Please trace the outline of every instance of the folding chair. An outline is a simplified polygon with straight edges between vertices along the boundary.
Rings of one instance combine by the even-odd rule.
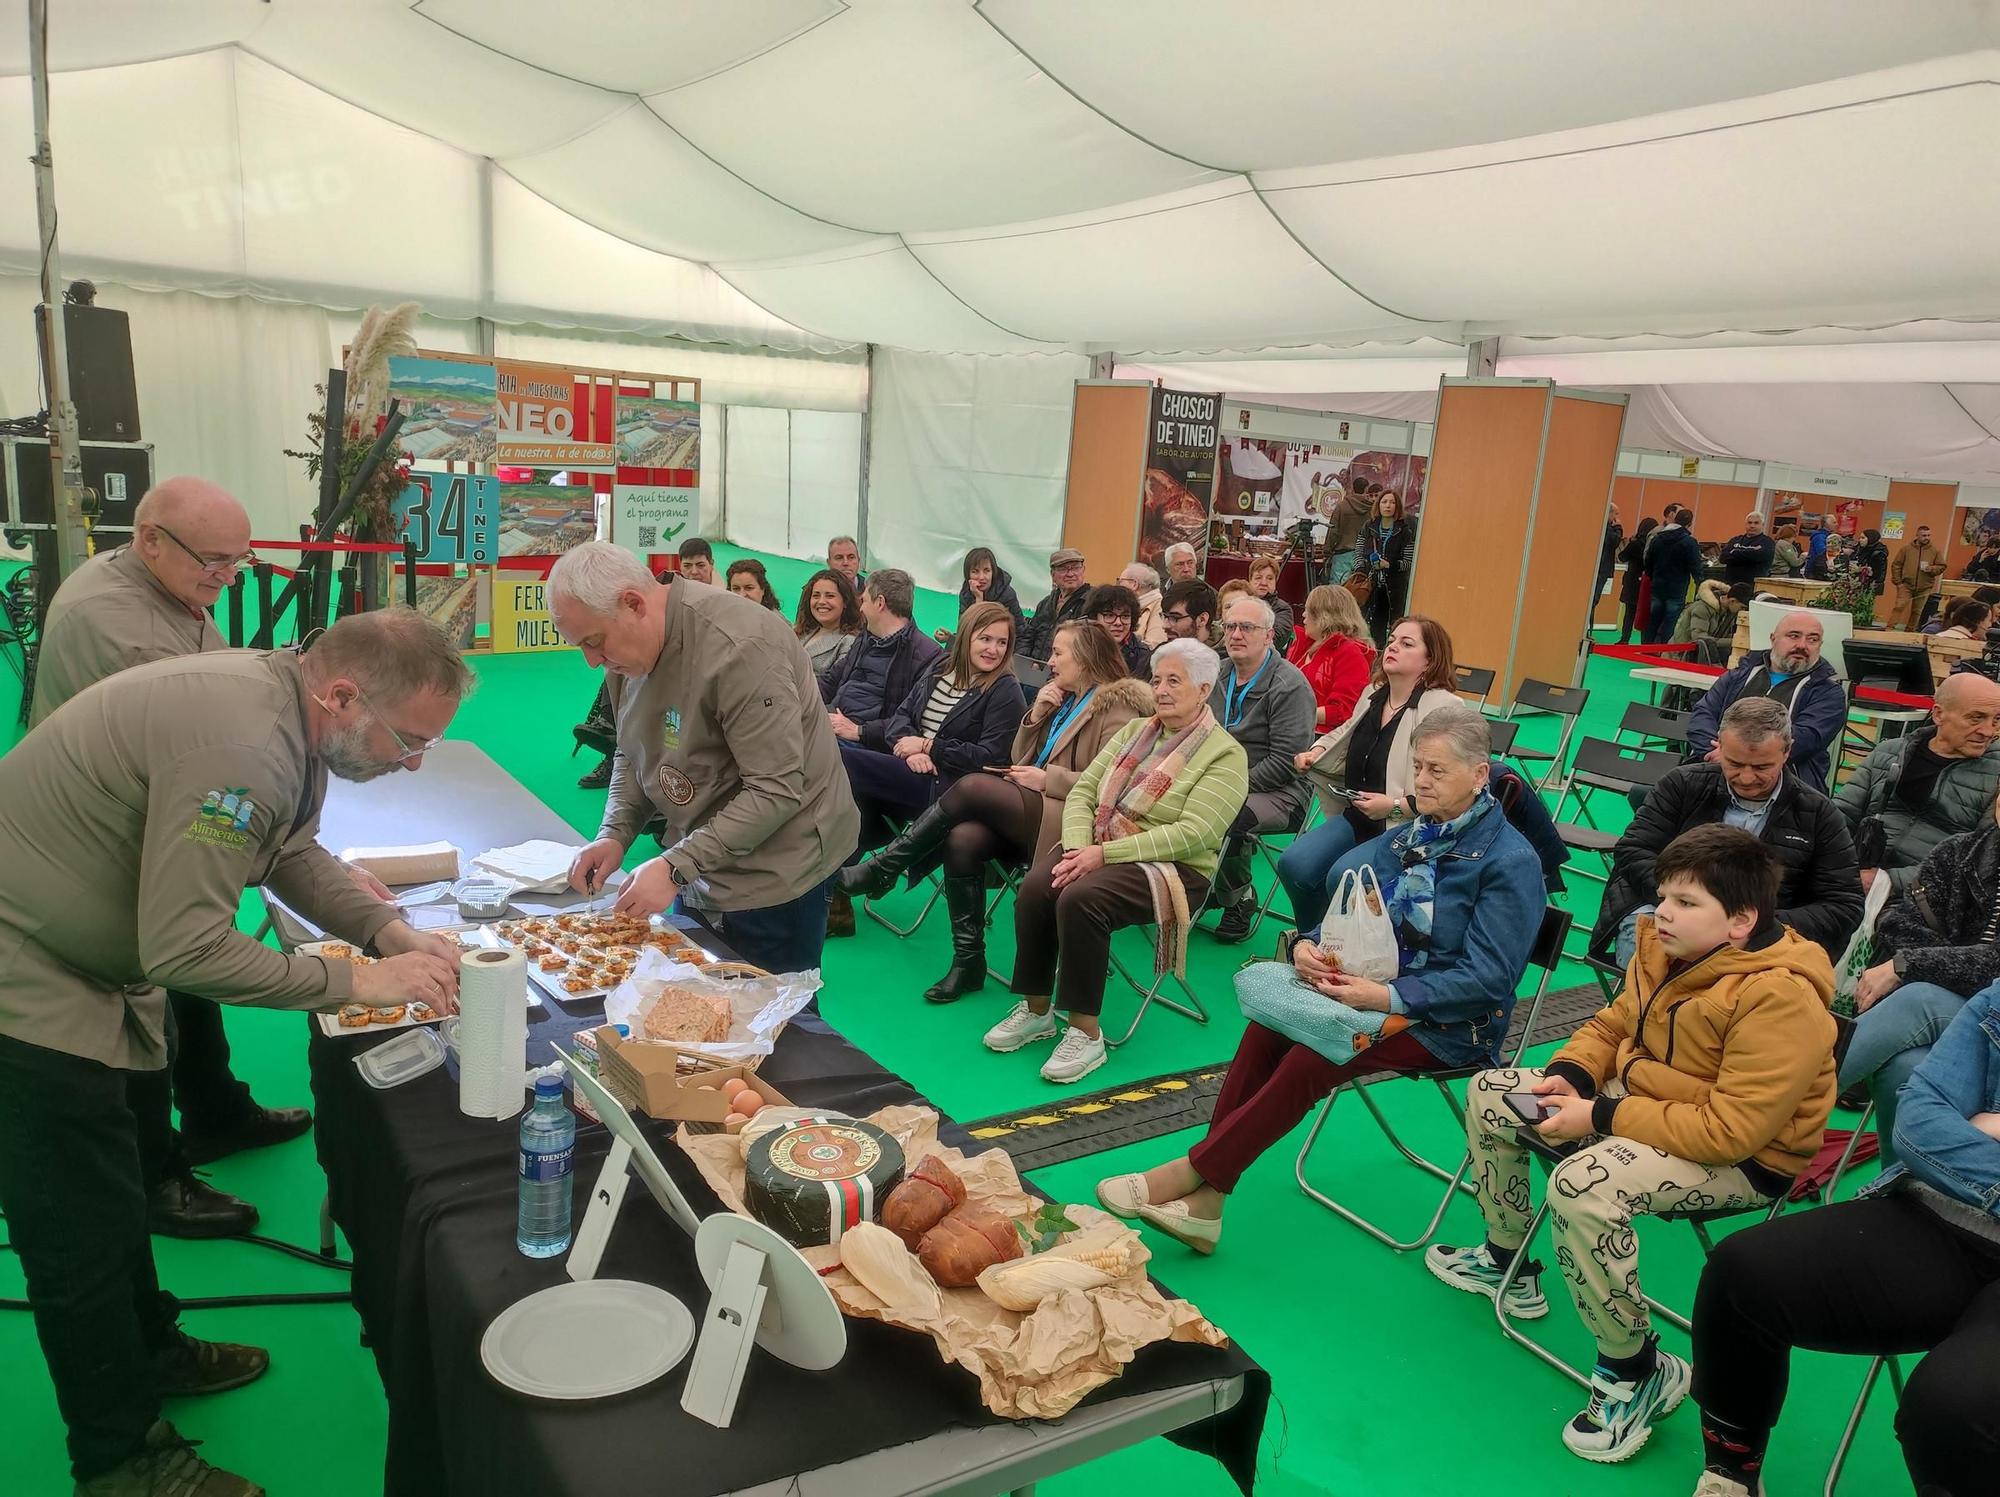
[[[1257,909],[1244,940],[1253,938],[1268,914],[1282,886],[1278,876],[1279,853],[1272,845],[1271,838],[1296,837],[1310,823],[1317,795],[1308,797],[1306,809],[1295,815],[1285,827],[1261,832],[1253,831],[1242,834],[1254,857],[1261,857],[1272,877],[1262,898],[1257,901]],[[1254,895],[1254,865],[1252,887]]]
[[[1520,1250],[1515,1254],[1494,1294],[1494,1314],[1503,1334],[1579,1385],[1589,1388],[1591,1378],[1519,1330],[1506,1312],[1505,1298],[1523,1265],[1529,1260],[1529,1249],[1550,1209],[1550,1191],[1546,1182],[1541,1202],[1532,1218]],[[1708,1226],[1717,1221],[1758,1212],[1764,1222],[1776,1219],[1788,1202],[1788,1193],[1782,1192],[1769,1204],[1698,1211],[1668,1211],[1655,1214],[1653,1220],[1685,1222],[1691,1227],[1706,1259],[1715,1247]],[[1568,1155],[1525,1129],[1517,1134],[1524,1147],[1551,1172]],[[1642,1295],[1651,1313],[1691,1335],[1691,1324],[1686,1316],[1647,1293]]]
[[[1455,682],[1453,689],[1457,694],[1473,698],[1473,704],[1483,709],[1495,678],[1494,670],[1458,664],[1454,666]]]
[[[1207,1010],[1188,982],[1172,972],[1153,977],[1149,984],[1142,984],[1120,958],[1115,943],[1109,949],[1110,967],[1139,995],[1141,1000],[1130,1024],[1121,1036],[1113,1039],[1106,1030],[1104,1036],[1108,1045],[1115,1048],[1127,1042],[1136,1031],[1148,1010],[1155,1002],[1205,1026],[1209,1021]],[[1198,906],[1191,907],[1189,917],[1190,933],[1195,923],[1208,908],[1215,886],[1212,882]],[[1161,988],[1170,979],[1177,985],[1186,999],[1185,1004],[1160,992]],[[1151,922],[1136,928],[1149,932],[1156,931]]]
[[[861,909],[866,916],[901,939],[908,939],[920,929],[942,897],[943,885],[941,877],[935,871],[924,878],[930,889],[929,896],[913,920],[906,926],[897,925],[879,910],[873,897],[863,898]],[[892,832],[891,840],[905,829],[907,823],[884,817]]]
[[[1555,715],[1563,719],[1563,730],[1554,754],[1532,749],[1516,749],[1511,756],[1517,760],[1549,760],[1549,768],[1538,782],[1538,788],[1547,789],[1554,776],[1560,772],[1579,717],[1591,695],[1585,687],[1555,685],[1530,678],[1522,682],[1504,716],[1508,720],[1514,720],[1519,712],[1526,711]]]
[[[1622,797],[1637,787],[1652,788],[1681,764],[1677,751],[1633,748],[1606,740],[1587,737],[1581,740],[1552,814],[1560,839],[1573,850],[1595,852],[1604,861],[1606,873],[1600,874],[1578,867],[1577,874],[1601,883],[1607,879],[1617,836],[1597,828],[1588,808],[1591,791],[1608,791]],[[1564,822],[1562,812],[1574,793],[1582,823]]]
[[[1886,1369],[1899,1406],[1904,1395],[1904,1380],[1899,1360],[1893,1356],[1877,1356],[1870,1363],[1857,1398],[1851,1410],[1825,1480],[1822,1497],[1834,1497],[1848,1455],[1854,1442],[1861,1421],[1881,1373]]]
[[[1473,1188],[1463,1180],[1472,1160],[1467,1148],[1454,1170],[1449,1170],[1412,1150],[1398,1135],[1370,1094],[1370,1087],[1395,1079],[1430,1080],[1462,1136],[1465,1128],[1464,1111],[1448,1083],[1465,1080],[1487,1068],[1484,1064],[1402,1077],[1404,1073],[1380,1072],[1337,1085],[1325,1098],[1297,1157],[1294,1175],[1302,1192],[1393,1250],[1405,1253],[1425,1246],[1436,1233],[1456,1192]],[[1410,1240],[1399,1239],[1313,1185],[1306,1179],[1306,1163],[1342,1090],[1354,1091],[1396,1151],[1411,1164],[1447,1183],[1445,1191],[1421,1234]],[[1501,1047],[1501,1065],[1516,1065],[1529,1048],[1563,1038],[1573,1025],[1542,1027],[1539,1019],[1551,980],[1563,957],[1562,946],[1573,918],[1568,911],[1548,906],[1528,962],[1542,972],[1525,1012],[1517,1003],[1514,1019]]]
[[[1518,735],[1519,724],[1509,719],[1491,719],[1488,724],[1491,744],[1490,751],[1493,758],[1500,759],[1511,758],[1515,741]],[[1524,773],[1523,778],[1532,781],[1532,776]]]
[[[1651,748],[1651,740],[1659,740],[1665,745],[1686,750],[1689,714],[1643,703],[1635,702],[1627,705],[1615,736],[1636,735],[1642,742],[1637,746]]]
[[[1047,664],[1017,653],[1013,660],[1014,673],[1020,682],[1024,696],[1030,699],[1046,684],[1050,676],[1050,670]]]

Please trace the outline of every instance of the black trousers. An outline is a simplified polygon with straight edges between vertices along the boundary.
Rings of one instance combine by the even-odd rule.
[[[891,818],[902,822],[924,811],[951,782],[942,776],[917,774],[895,755],[843,740],[838,746],[861,817],[861,830],[857,848],[849,862],[858,862],[863,854],[888,842],[893,834]]]
[[[1016,890],[1017,959],[1012,991],[1021,996],[1052,996],[1057,1010],[1094,1017],[1101,1012],[1109,967],[1110,937],[1116,929],[1153,921],[1154,910],[1149,881],[1142,868],[1133,864],[1107,865],[1056,891],[1051,874],[1063,851],[1059,844],[1030,871]],[[1202,876],[1181,865],[1174,865],[1186,888],[1190,913],[1198,906],[1208,884]]]
[[[79,1481],[106,1473],[142,1449],[146,1431],[161,1416],[152,1353],[172,1336],[177,1304],[159,1288],[147,1226],[134,1116],[126,1102],[126,1074],[100,1063],[0,1036],[0,1207],[25,1277],[36,1329],[66,1429],[73,1473]]]
[[[225,1132],[243,1122],[255,1107],[248,1085],[235,1078],[220,1004],[188,994],[169,992],[166,1019],[168,1065],[160,1071],[127,1072],[127,1102],[135,1117],[142,1179],[148,1194],[164,1180],[185,1172],[186,1164],[178,1133],[173,1127],[172,1108],[177,1102],[185,1124],[200,1131]]]
[[[1969,1497],[1994,1491],[2000,1467],[2000,1248],[1946,1223],[1908,1194],[1891,1194],[1804,1211],[1728,1236],[1709,1259],[1696,1295],[1693,1394],[1704,1411],[1747,1432],[1769,1432],[1785,1399],[1791,1348],[1863,1355],[1926,1353],[1909,1378],[1895,1425],[1911,1477],[1922,1497]],[[1839,1411],[1826,1409],[1813,1416],[1831,1426]]]

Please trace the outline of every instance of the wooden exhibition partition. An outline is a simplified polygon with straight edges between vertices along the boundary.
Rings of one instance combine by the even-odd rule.
[[[1086,576],[1094,582],[1111,581],[1136,556],[1139,538],[1152,386],[1144,381],[1079,381],[1075,386],[1062,544],[1082,551],[1086,558]]]
[[[1493,669],[1501,676],[1496,700],[1509,700],[1521,680],[1530,677],[1566,685],[1577,679],[1623,422],[1624,396],[1558,390],[1547,380],[1446,379],[1442,384],[1410,594],[1411,611],[1434,616],[1452,636],[1459,663]]]

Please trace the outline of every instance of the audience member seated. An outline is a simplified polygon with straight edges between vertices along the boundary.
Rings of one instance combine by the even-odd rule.
[[[1727,649],[1733,642],[1739,617],[1754,595],[1750,583],[1725,584],[1715,578],[1698,584],[1695,600],[1686,607],[1677,621],[1671,642],[1677,644],[1711,641]]]
[[[857,542],[852,536],[838,536],[829,541],[827,549],[827,568],[841,573],[858,595],[865,585],[866,575],[861,569],[861,560]]]
[[[709,585],[715,585],[716,579],[712,548],[709,542],[699,537],[693,537],[681,542],[677,552],[679,563],[678,577]]]
[[[1216,594],[1216,611],[1213,632],[1213,645],[1219,654],[1226,654],[1223,622],[1230,604],[1237,599],[1251,596],[1247,582],[1242,579],[1232,579],[1222,584]]]
[[[1302,625],[1286,657],[1302,671],[1312,689],[1316,704],[1315,731],[1322,731],[1345,722],[1367,686],[1377,653],[1352,592],[1344,587],[1325,585],[1313,589],[1306,599],[1302,615]]]
[[[1055,629],[1062,623],[1087,617],[1085,611],[1090,589],[1085,578],[1085,557],[1079,549],[1063,547],[1050,555],[1051,590],[1037,606],[1023,631],[1021,653],[1036,661],[1046,660]]]
[[[1374,516],[1357,538],[1359,569],[1365,572],[1371,584],[1365,614],[1372,635],[1378,644],[1384,643],[1395,620],[1403,616],[1417,526],[1407,518],[1401,498],[1394,489],[1381,488],[1374,497]]]
[[[1187,933],[1217,865],[1221,846],[1248,790],[1245,750],[1218,724],[1207,703],[1222,661],[1204,644],[1176,639],[1153,655],[1156,712],[1121,728],[1084,770],[1064,802],[1061,841],[1038,860],[1018,889],[1015,913],[1017,951],[1013,990],[1021,999],[982,1039],[987,1048],[1003,1053],[1058,1036],[1057,1008],[1068,1014],[1054,1054],[1041,1070],[1044,1080],[1072,1084],[1104,1063],[1107,1048],[1098,1023],[1109,969],[1109,941],[1118,927],[1156,924],[1155,973],[1184,972]]]
[[[1774,552],[1771,575],[1797,577],[1803,572],[1804,554],[1799,543],[1799,534],[1796,522],[1786,521],[1776,525],[1773,530]]]
[[[1416,728],[1414,796],[1419,809],[1416,822],[1353,852],[1341,866],[1373,868],[1396,929],[1401,973],[1387,984],[1344,973],[1321,952],[1316,929],[1294,943],[1290,958],[1302,983],[1359,1011],[1388,1014],[1381,1035],[1344,1065],[1255,1021],[1247,1023],[1203,1140],[1188,1153],[1146,1172],[1103,1180],[1096,1189],[1099,1202],[1118,1215],[1143,1219],[1205,1253],[1219,1242],[1223,1204],[1251,1164],[1281,1139],[1336,1085],[1380,1070],[1410,1073],[1496,1062],[1545,905],[1539,861],[1489,793],[1491,729],[1478,711],[1452,701]]]
[[[1768,649],[1751,651],[1698,699],[1687,724],[1689,757],[1714,759],[1719,722],[1727,708],[1739,699],[1768,698],[1783,706],[1792,724],[1791,766],[1803,779],[1822,790],[1828,782],[1831,751],[1840,739],[1847,717],[1847,695],[1831,663],[1821,659],[1822,625],[1813,614],[1801,611],[1784,615],[1772,630]]]
[[[943,888],[954,950],[948,973],[924,993],[929,1002],[948,1002],[980,990],[985,984],[986,866],[991,862],[1025,866],[1045,859],[1060,840],[1064,799],[1113,734],[1135,718],[1151,716],[1154,705],[1150,683],[1128,677],[1123,660],[1105,630],[1084,621],[1059,625],[1049,658],[1050,679],[1035,696],[1015,734],[1006,774],[967,773],[870,861],[847,868],[840,877],[847,892],[877,897],[890,891],[899,876],[914,881],[927,875],[942,850]]]
[[[1571,856],[1570,849],[1564,844],[1554,819],[1536,788],[1515,769],[1495,761],[1489,784],[1509,823],[1531,845],[1541,865],[1547,891],[1552,897],[1566,892],[1564,870]]]
[[[1162,585],[1159,574],[1153,567],[1134,561],[1121,571],[1117,580],[1120,585],[1130,589],[1139,600],[1140,612],[1136,637],[1150,649],[1164,643],[1169,636],[1161,616],[1163,601]]]
[[[2000,1056],[2000,984],[1967,1003],[1908,1082],[1897,1124],[1896,1151],[1900,1161],[1858,1198],[1787,1215],[1724,1237],[1705,1264],[1693,1313],[1694,1397],[1700,1409],[1705,1471],[1696,1497],[1758,1497],[1768,1442],[1786,1397],[1792,1347],[1859,1358],[1925,1352],[1908,1376],[1893,1421],[1914,1490],[1939,1496],[1992,1491],[2000,1459],[2000,1203]],[[1817,1430],[1829,1429],[1827,1406],[1810,1411]]]
[[[1899,1091],[1968,998],[2000,979],[2000,825],[2000,802],[1990,804],[1979,829],[1943,839],[1929,854],[1906,892],[1883,909],[1873,934],[1869,966],[1856,989],[1858,1020],[1839,1069],[1842,1089],[1866,1082],[1876,1102],[1877,1130],[1885,1156],[1891,1154]]]
[[[1702,826],[1677,837],[1656,858],[1658,909],[1640,925],[1637,954],[1619,996],[1582,1025],[1543,1067],[1483,1071],[1469,1083],[1465,1114],[1476,1198],[1485,1223],[1485,1241],[1465,1247],[1431,1246],[1425,1264],[1445,1284],[1493,1299],[1516,1256],[1525,1252],[1533,1184],[1526,1136],[1566,1153],[1547,1181],[1554,1258],[1580,1318],[1597,1344],[1589,1405],[1563,1427],[1563,1444],[1588,1461],[1614,1463],[1632,1456],[1689,1390],[1690,1365],[1659,1346],[1639,1284],[1634,1218],[1679,1209],[1751,1208],[1785,1193],[1814,1158],[1835,1096],[1831,962],[1822,949],[1780,923],[1777,862],[1751,833],[1729,826]],[[1547,1314],[1539,1263],[1528,1259],[1501,1301],[1501,1312],[1522,1320]],[[1543,1120],[1529,1127],[1504,1100],[1523,1091],[1541,1097]],[[1653,1001],[1671,983],[1672,1001]]]
[[[1281,559],[1270,556],[1259,556],[1252,559],[1245,580],[1251,595],[1260,598],[1270,606],[1274,615],[1274,644],[1281,655],[1289,652],[1296,627],[1294,614],[1290,603],[1277,594],[1282,568]]]
[[[770,611],[782,612],[781,604],[770,582],[763,562],[753,558],[741,558],[729,564],[725,576],[728,590],[761,604]]]
[[[1131,590],[1120,585],[1108,584],[1091,588],[1084,615],[1105,631],[1118,649],[1130,675],[1141,680],[1149,680],[1151,651],[1136,635],[1140,608],[1139,600]]]
[[[1200,579],[1200,559],[1195,547],[1185,542],[1177,542],[1167,547],[1162,554],[1162,560],[1167,569],[1168,585]]]
[[[859,598],[844,575],[829,568],[814,573],[802,590],[795,618],[795,632],[806,652],[816,678],[824,678],[844,657],[864,630]]]
[[[1716,556],[1725,586],[1750,585],[1771,572],[1775,559],[1776,543],[1766,532],[1764,515],[1754,510],[1745,517],[1744,530],[1720,546]]]
[[[1015,619],[1017,635],[1025,629],[1025,619],[1009,573],[998,565],[994,552],[987,547],[975,547],[968,550],[963,561],[963,579],[958,598],[960,616],[979,602],[996,602],[1006,607]],[[941,645],[949,646],[955,631],[940,628],[933,636]]]
[[[1693,827],[1720,822],[1747,831],[1775,855],[1782,871],[1777,896],[1779,920],[1824,948],[1830,960],[1837,960],[1860,921],[1864,902],[1853,840],[1845,820],[1822,792],[1786,768],[1793,726],[1780,703],[1753,696],[1736,703],[1724,712],[1713,758],[1674,769],[1656,786],[1618,841],[1590,947],[1593,956],[1615,946],[1615,960],[1622,969],[1630,965],[1639,917],[1652,911],[1656,859],[1669,844]]]
[[[1213,935],[1222,944],[1238,943],[1249,936],[1257,909],[1248,834],[1295,831],[1302,825],[1309,802],[1309,789],[1296,761],[1312,742],[1316,708],[1311,688],[1298,668],[1282,658],[1272,644],[1273,615],[1265,600],[1243,595],[1225,606],[1225,665],[1211,695],[1210,708],[1223,727],[1242,745],[1248,760],[1249,794],[1233,823],[1216,878],[1215,906],[1222,913]]]
[[[1204,581],[1193,579],[1172,583],[1163,594],[1160,618],[1170,639],[1196,639],[1219,651],[1221,643],[1220,631],[1217,622],[1219,609],[1215,591]]]
[[[1938,685],[1932,708],[1932,723],[1901,737],[1883,740],[1841,786],[1834,800],[1854,836],[1865,891],[1876,877],[1887,875],[1896,894],[1905,894],[1923,860],[1945,837],[1977,829],[1986,820],[2000,783],[2000,684],[1975,672],[1957,672]]]
[[[1016,638],[1012,616],[998,603],[981,603],[966,612],[951,653],[933,664],[882,722],[864,725],[857,741],[842,739],[839,747],[861,818],[861,835],[853,858],[886,842],[892,834],[890,819],[906,820],[919,814],[961,777],[985,766],[1003,762],[1026,706],[1013,666]],[[844,885],[836,885],[832,898],[840,916],[830,923],[829,934],[852,933],[851,901]],[[888,570],[883,568],[868,583],[871,594]]]
[[[1411,616],[1398,620],[1377,663],[1373,684],[1347,718],[1320,736],[1294,763],[1302,772],[1325,760],[1329,771],[1321,778],[1339,788],[1322,792],[1323,821],[1295,838],[1279,860],[1278,875],[1291,900],[1296,930],[1317,928],[1330,898],[1332,869],[1352,849],[1381,835],[1384,828],[1412,816],[1415,732],[1428,716],[1457,701],[1451,640],[1442,627],[1427,617]]]
[[[1963,640],[1983,639],[1993,611],[1985,604],[1973,598],[1955,599],[1918,632],[1939,638]]]
[[[907,697],[921,675],[944,657],[939,647],[917,630],[911,620],[915,585],[907,572],[885,567],[870,577],[858,602],[865,632],[819,682],[835,735],[846,742],[870,742],[870,746],[883,747],[887,719]]]
[[[2000,584],[2000,540],[1985,538],[1981,543],[1974,557],[1967,562],[1962,573],[1962,580],[1992,584]]]
[[[1684,505],[1669,509],[1666,521],[1653,532],[1646,545],[1644,563],[1650,587],[1650,619],[1644,632],[1644,642],[1654,644],[1669,642],[1693,582],[1701,574],[1704,564],[1701,548],[1688,527],[1693,523],[1693,512]]]

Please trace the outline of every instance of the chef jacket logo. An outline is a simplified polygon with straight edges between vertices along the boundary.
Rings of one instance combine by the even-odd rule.
[[[236,850],[246,847],[250,840],[248,831],[257,808],[246,786],[233,789],[211,789],[205,796],[194,819],[184,833],[184,840],[208,843]]]
[[[662,746],[668,751],[677,750],[681,744],[681,716],[677,709],[669,709],[663,714],[662,731]]]
[[[694,787],[690,779],[684,774],[670,766],[662,765],[656,774],[660,790],[667,801],[676,806],[688,806],[694,797]]]

